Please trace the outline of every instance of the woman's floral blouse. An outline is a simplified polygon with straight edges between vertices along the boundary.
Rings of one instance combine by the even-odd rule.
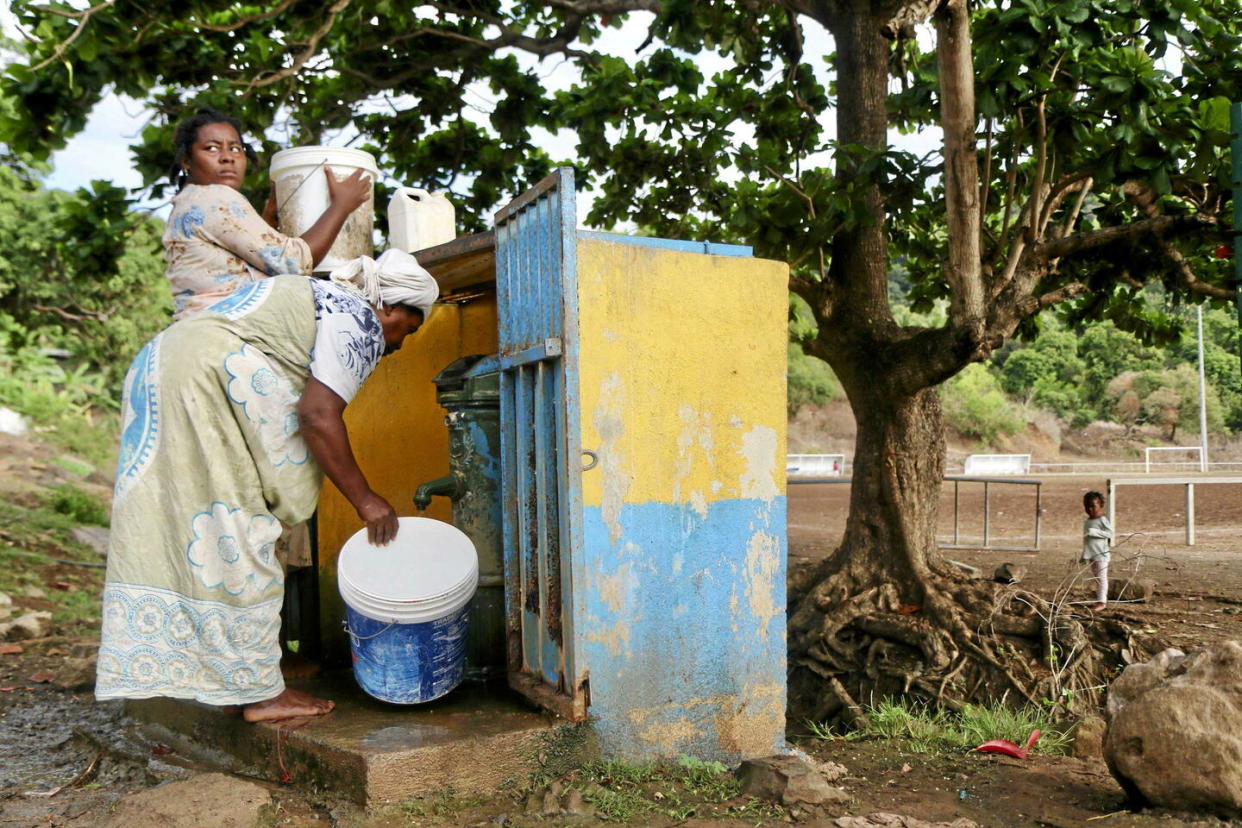
[[[286,236],[269,226],[240,193],[229,186],[188,184],[173,200],[173,206],[163,238],[167,271],[174,298],[174,321],[191,315],[215,303],[244,283],[283,273],[310,274],[313,264],[309,246],[301,238]]]

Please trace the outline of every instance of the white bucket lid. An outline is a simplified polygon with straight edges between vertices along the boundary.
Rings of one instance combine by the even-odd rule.
[[[421,623],[448,615],[466,604],[474,594],[478,579],[478,560],[474,545],[465,534],[448,523],[423,517],[400,517],[397,537],[386,546],[373,546],[367,540],[366,529],[359,530],[343,545],[338,561],[338,586],[343,599],[353,609],[373,619],[399,623]]]
[[[370,173],[373,181],[378,177],[379,172],[376,160],[373,155],[365,151],[352,148],[324,146],[306,146],[290,148],[276,152],[271,159],[269,171],[271,178],[276,179],[279,173],[291,168],[301,166],[316,166],[324,164],[336,167],[356,167]]]

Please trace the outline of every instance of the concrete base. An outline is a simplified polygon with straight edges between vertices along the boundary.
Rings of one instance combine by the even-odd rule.
[[[186,752],[216,751],[263,777],[324,789],[371,808],[449,787],[461,790],[492,790],[520,782],[539,769],[557,775],[598,756],[591,728],[558,720],[535,709],[500,685],[463,685],[444,698],[428,704],[405,707],[382,703],[364,695],[348,672],[289,683],[296,688],[337,702],[336,710],[324,718],[248,725],[237,710],[168,699],[129,701],[125,708],[163,741],[171,741]]]

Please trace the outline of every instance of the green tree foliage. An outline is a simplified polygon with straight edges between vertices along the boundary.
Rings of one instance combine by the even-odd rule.
[[[843,543],[824,566],[825,578],[791,613],[791,699],[813,699],[815,719],[857,707],[858,693],[921,692],[944,702],[949,684],[997,688],[1025,673],[997,668],[1005,651],[983,640],[974,600],[942,574],[934,529],[945,451],[939,384],[991,355],[1046,308],[1060,308],[1068,331],[1102,318],[1152,344],[1176,339],[1181,324],[1142,300],[1148,285],[1226,301],[1233,293],[1228,263],[1208,257],[1227,220],[1228,103],[1242,93],[1242,24],[1234,0],[845,0],[709,3],[686,0],[582,0],[513,4],[436,2],[412,7],[387,0],[336,0],[329,6],[285,0],[266,6],[207,0],[164,6],[118,0],[81,9],[16,0],[13,14],[34,34],[25,63],[11,68],[0,89],[16,101],[15,117],[0,117],[0,142],[42,156],[82,127],[91,108],[109,88],[145,101],[157,113],[134,152],[149,182],[167,161],[169,125],[195,100],[233,110],[258,133],[285,121],[299,144],[350,126],[401,182],[452,189],[471,228],[483,227],[485,211],[542,176],[552,161],[532,144],[537,129],[574,141],[580,180],[598,192],[587,219],[598,227],[633,220],[661,235],[747,242],[759,255],[792,263],[790,287],[806,301],[816,329],[802,349],[832,366],[857,416],[853,493]],[[651,12],[647,41],[621,58],[591,48],[601,31],[634,11]],[[903,265],[915,311],[946,308],[941,324],[908,323],[890,305],[889,276],[894,260]],[[879,625],[859,626],[868,606],[922,606],[918,630],[886,637]],[[515,51],[574,60],[582,78],[567,89],[548,90],[541,68],[515,58]],[[916,639],[919,669],[890,677],[866,657]],[[943,145],[924,155],[892,148],[890,130],[917,132],[940,127]],[[829,56],[804,48],[809,27],[824,26],[835,38]],[[935,26],[937,50],[924,51],[914,31],[926,21]],[[1083,689],[1099,684],[1101,675],[1058,679]],[[827,85],[814,71],[828,60]],[[842,605],[854,615],[824,616]],[[476,111],[482,93],[496,101]]]
[[[170,320],[171,299],[164,279],[159,242],[161,222],[131,210],[125,192],[102,181],[72,193],[44,189],[37,180],[25,179],[12,169],[0,168],[0,236],[5,239],[4,255],[0,259],[0,344],[10,358],[23,349],[41,348],[67,349],[81,366],[104,377],[98,404],[115,406],[120,400],[115,390],[137,348]]]

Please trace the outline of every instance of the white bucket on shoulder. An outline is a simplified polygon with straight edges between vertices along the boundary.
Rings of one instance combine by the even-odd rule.
[[[379,174],[376,159],[369,153],[358,149],[324,146],[304,146],[279,151],[271,158],[270,177],[275,184],[280,231],[286,235],[300,236],[310,229],[331,203],[324,170],[328,169],[339,181],[360,168],[372,181],[371,197],[348,217],[328,252],[313,270],[317,273],[325,273],[359,256],[373,254],[374,198],[374,183]]]
[[[403,705],[430,701],[452,691],[464,676],[467,612],[478,582],[478,558],[473,544],[463,532],[441,521],[418,517],[400,517],[397,536],[388,546],[371,546],[363,529],[343,545],[338,561],[338,586],[346,607],[346,626],[350,637],[355,677],[363,690],[377,699]]]

